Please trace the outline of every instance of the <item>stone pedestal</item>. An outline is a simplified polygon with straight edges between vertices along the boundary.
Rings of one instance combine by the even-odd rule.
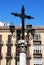
[[[19,39],[18,44],[20,48],[20,56],[19,61],[20,59],[20,65],[26,65],[26,52],[27,44],[26,40],[20,40]]]
[[[26,53],[20,53],[20,65],[26,65]]]

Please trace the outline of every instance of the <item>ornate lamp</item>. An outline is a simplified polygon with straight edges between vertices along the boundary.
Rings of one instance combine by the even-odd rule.
[[[31,24],[28,24],[26,27],[29,33],[31,33],[32,37],[34,37],[35,29],[34,30]]]
[[[10,25],[10,31],[12,35],[13,35],[13,34],[15,30],[15,26],[14,25]]]

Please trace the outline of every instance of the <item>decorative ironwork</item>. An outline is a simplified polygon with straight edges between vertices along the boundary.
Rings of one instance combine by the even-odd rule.
[[[13,35],[13,33],[15,30],[15,26],[11,25],[10,26],[10,31]]]
[[[29,24],[26,26],[28,33],[32,33],[31,34],[34,39],[35,28],[34,30],[31,24]]]
[[[17,33],[16,37],[17,41],[22,38],[21,37],[21,35],[20,37],[21,33],[21,29],[17,29],[16,32]]]

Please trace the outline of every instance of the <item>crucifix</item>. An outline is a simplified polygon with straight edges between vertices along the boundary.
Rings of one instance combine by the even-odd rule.
[[[25,27],[24,22],[25,18],[30,19],[35,19],[33,17],[25,15],[24,11],[25,12],[24,6],[22,6],[21,14],[15,13],[11,13],[12,15],[20,17],[22,21],[22,39],[24,39],[24,31]]]

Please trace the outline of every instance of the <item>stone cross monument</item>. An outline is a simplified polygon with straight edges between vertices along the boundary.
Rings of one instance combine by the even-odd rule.
[[[27,44],[26,40],[24,40],[25,35],[24,37],[24,31],[25,27],[24,22],[25,18],[30,19],[35,19],[33,17],[25,15],[24,11],[25,12],[24,6],[22,6],[21,14],[15,13],[10,13],[13,15],[21,18],[22,22],[21,20],[22,24],[22,29],[21,27],[22,33],[21,31],[22,35],[22,40],[19,39],[18,42],[17,46],[18,44],[20,47],[20,65],[26,65],[26,50]]]

